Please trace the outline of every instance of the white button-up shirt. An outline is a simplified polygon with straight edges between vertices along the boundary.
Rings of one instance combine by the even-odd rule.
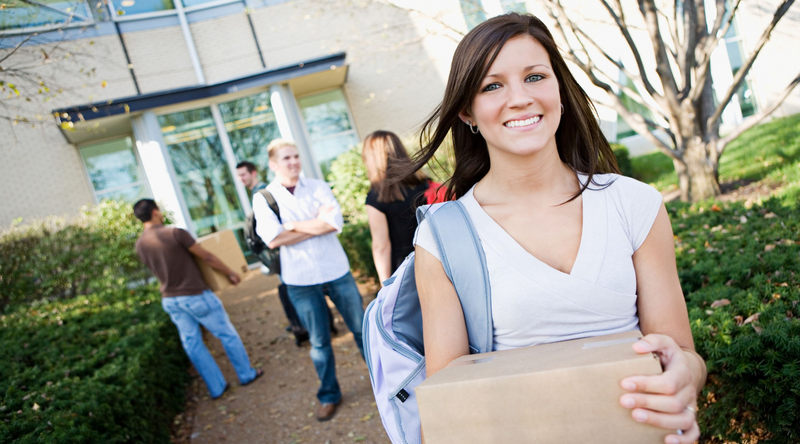
[[[335,232],[313,237],[292,245],[280,247],[281,267],[281,278],[286,285],[304,286],[315,285],[333,281],[345,275],[349,270],[349,261],[336,235],[342,231],[343,219],[340,206],[327,183],[321,180],[309,178],[299,178],[293,195],[276,179],[265,188],[273,195],[280,210],[282,223],[311,220],[317,218],[320,207],[325,205],[333,207],[333,211],[327,213],[320,218],[335,228]],[[257,192],[253,199],[253,210],[256,221],[256,232],[267,245],[284,230],[276,215],[269,207],[265,197]]]

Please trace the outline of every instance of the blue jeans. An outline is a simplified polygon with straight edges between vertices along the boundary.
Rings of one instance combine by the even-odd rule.
[[[351,273],[347,272],[344,276],[333,281],[322,284],[307,286],[297,286],[287,285],[289,297],[293,304],[303,324],[309,332],[311,346],[310,355],[321,383],[317,396],[321,403],[338,403],[341,399],[341,391],[336,376],[334,355],[331,343],[329,318],[327,312],[326,293],[343,317],[346,324],[354,336],[355,341],[363,357],[362,332],[362,326],[364,314],[362,299]]]
[[[239,335],[230,320],[220,300],[213,292],[207,290],[200,295],[169,297],[162,298],[162,306],[178,329],[183,347],[189,358],[205,382],[212,398],[221,396],[227,385],[224,376],[203,341],[200,324],[221,341],[241,383],[246,385],[256,377],[256,370],[252,368],[245,348]]]

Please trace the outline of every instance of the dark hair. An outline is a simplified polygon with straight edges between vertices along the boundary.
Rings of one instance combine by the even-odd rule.
[[[241,161],[236,165],[236,169],[241,168],[243,167],[247,169],[247,171],[251,173],[257,171],[257,167],[252,163],[248,161]]]
[[[376,190],[378,202],[391,202],[405,199],[408,188],[417,186],[428,178],[421,170],[404,177],[401,181],[387,184],[386,177],[387,170],[402,167],[408,168],[411,164],[411,160],[399,137],[394,133],[388,131],[378,130],[368,135],[363,142],[362,158],[365,164],[372,189]]]
[[[408,167],[389,170],[390,182],[399,182],[404,177],[417,171],[430,161],[448,136],[452,137],[454,160],[453,176],[447,181],[447,199],[459,198],[487,174],[491,165],[486,142],[481,134],[472,134],[469,127],[460,120],[459,113],[469,109],[489,69],[506,42],[515,37],[527,35],[539,42],[546,50],[559,85],[559,91],[564,110],[555,138],[560,159],[574,171],[587,174],[590,180],[570,200],[579,196],[591,182],[594,174],[607,173],[619,173],[611,147],[599,127],[596,110],[588,96],[572,75],[546,25],[536,17],[526,14],[510,13],[492,18],[480,24],[468,33],[459,44],[454,54],[443,99],[423,125],[420,137],[421,149]]]
[[[152,214],[153,210],[158,209],[158,206],[153,199],[141,199],[134,204],[133,209],[134,214],[136,218],[143,222],[149,222],[152,218]]]

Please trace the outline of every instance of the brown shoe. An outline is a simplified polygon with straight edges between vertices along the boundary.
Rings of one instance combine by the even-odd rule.
[[[339,403],[322,403],[317,407],[315,414],[317,421],[327,421],[331,419],[335,414]]]

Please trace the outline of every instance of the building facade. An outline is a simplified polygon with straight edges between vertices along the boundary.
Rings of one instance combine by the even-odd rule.
[[[442,98],[451,58],[461,34],[490,15],[511,11],[543,12],[537,3],[508,0],[391,0],[113,0],[95,5],[87,0],[73,0],[36,3],[16,0],[0,12],[0,59],[19,48],[72,48],[76,55],[53,66],[45,64],[31,68],[57,79],[66,91],[46,103],[38,125],[0,121],[0,227],[19,219],[77,213],[81,206],[107,199],[135,200],[152,196],[174,215],[175,223],[198,236],[229,228],[240,232],[251,201],[247,191],[235,177],[235,164],[245,159],[262,166],[266,180],[266,145],[276,137],[295,140],[303,158],[305,176],[324,178],[333,159],[376,129],[388,129],[410,138]],[[748,80],[722,118],[730,126],[767,105],[800,70],[798,57],[786,57],[799,42],[796,7],[780,22]],[[746,2],[734,28],[721,45],[713,65],[715,88],[723,89],[770,19],[778,0],[765,0],[754,6]],[[642,143],[609,108],[598,105],[599,117],[609,139],[620,139],[634,147]],[[800,92],[794,92],[775,115],[787,115],[800,111]],[[578,76],[592,96],[603,97],[586,80]]]

